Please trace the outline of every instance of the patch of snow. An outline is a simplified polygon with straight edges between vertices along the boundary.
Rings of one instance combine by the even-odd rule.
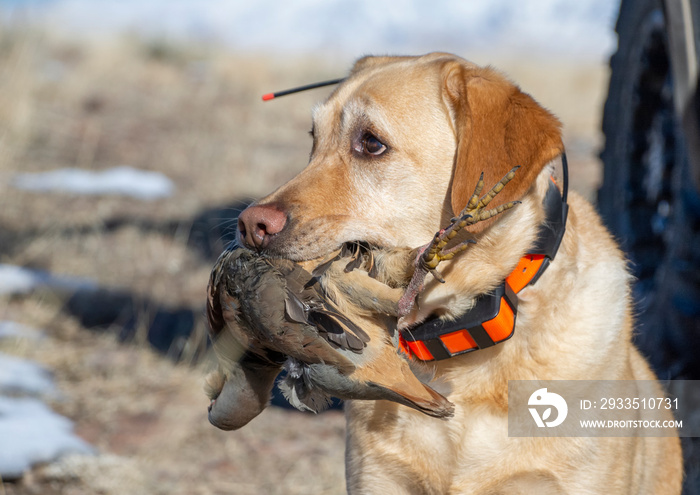
[[[36,340],[43,338],[43,331],[26,325],[11,321],[0,321],[0,341],[4,339],[13,339]]]
[[[22,267],[4,264],[0,264],[0,294],[20,294],[27,293],[33,290],[39,283],[40,278],[36,272]]]
[[[13,186],[20,189],[43,192],[62,192],[83,195],[112,195],[127,196],[143,200],[151,200],[171,196],[175,188],[173,182],[163,174],[158,172],[140,170],[127,166],[121,166],[102,171],[95,171],[73,168],[65,168],[47,172],[18,174],[12,182]]]
[[[12,356],[0,352],[0,394],[19,395],[28,395],[37,396],[56,395],[57,391],[54,385],[52,377],[50,372],[35,362]]]
[[[33,398],[12,398],[0,396],[0,475],[4,479],[17,479],[34,464],[52,461],[65,454],[74,453],[90,454],[95,452],[92,447],[73,433],[73,425],[70,420],[57,414],[41,401]]]
[[[27,294],[38,288],[43,287],[58,290],[72,291],[85,288],[92,288],[97,287],[95,283],[89,280],[72,277],[53,275],[47,272],[33,269],[0,263],[0,295],[9,294]]]

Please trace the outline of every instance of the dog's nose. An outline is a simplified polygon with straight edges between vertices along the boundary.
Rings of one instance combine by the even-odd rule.
[[[240,239],[248,248],[255,249],[264,249],[269,243],[271,236],[280,232],[285,226],[287,219],[286,214],[272,205],[253,205],[248,207],[239,215],[238,222],[238,228]]]

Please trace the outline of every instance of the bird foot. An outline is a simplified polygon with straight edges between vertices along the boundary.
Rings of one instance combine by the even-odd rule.
[[[440,262],[452,259],[457,254],[465,250],[472,243],[477,243],[472,239],[468,239],[448,248],[447,245],[463,228],[491,218],[521,203],[517,201],[510,202],[490,209],[486,208],[498,193],[513,179],[520,166],[516,166],[512,169],[484,195],[480,197],[484,186],[483,171],[473,193],[464,209],[455,217],[451,219],[451,223],[445,228],[437,232],[431,242],[417,250],[414,273],[404,294],[399,301],[399,316],[403,317],[409,313],[415,304],[416,298],[423,289],[425,277],[429,273],[441,283],[446,282],[436,269]]]

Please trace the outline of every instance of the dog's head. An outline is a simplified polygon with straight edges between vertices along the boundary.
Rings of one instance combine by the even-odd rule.
[[[313,114],[313,145],[309,164],[299,175],[243,212],[239,219],[239,243],[275,255],[299,261],[320,257],[336,249],[345,242],[359,240],[386,247],[399,246],[416,247],[429,241],[437,230],[464,207],[482,171],[487,185],[494,184],[515,165],[522,166],[517,176],[498,197],[503,202],[519,199],[525,195],[544,166],[563,151],[559,121],[494,69],[481,67],[450,54],[435,53],[420,57],[364,57],[356,63],[348,77]],[[493,222],[484,222],[471,227],[475,233],[488,229]]]

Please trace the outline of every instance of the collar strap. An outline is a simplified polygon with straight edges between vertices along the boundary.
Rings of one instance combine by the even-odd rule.
[[[469,311],[454,321],[447,321],[437,318],[430,319],[399,335],[399,348],[409,356],[422,361],[440,360],[489,347],[509,339],[514,333],[518,302],[517,294],[526,287],[535,284],[555,257],[564,235],[568,210],[567,198],[568,192],[568,170],[565,153],[562,157],[564,175],[563,190],[561,194],[553,179],[543,201],[546,214],[544,222],[540,225],[537,240],[527,255],[521,258],[517,266],[495,290],[477,298],[475,306]]]

